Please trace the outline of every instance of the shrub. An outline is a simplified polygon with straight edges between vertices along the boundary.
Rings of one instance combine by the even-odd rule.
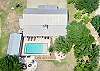
[[[91,13],[97,9],[99,5],[99,0],[74,0],[74,4],[76,8],[77,9],[81,10],[85,10],[87,13]]]
[[[100,37],[100,16],[98,16],[100,15],[96,16],[93,18],[92,19],[91,23],[94,27],[98,33]]]

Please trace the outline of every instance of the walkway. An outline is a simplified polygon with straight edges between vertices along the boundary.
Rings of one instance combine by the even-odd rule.
[[[96,44],[99,45],[100,45],[100,38],[97,32],[91,23],[87,23],[89,24],[86,24],[86,27],[90,30],[91,34],[94,38],[96,40]]]
[[[100,5],[99,3],[99,7],[96,11],[96,15],[100,15]]]

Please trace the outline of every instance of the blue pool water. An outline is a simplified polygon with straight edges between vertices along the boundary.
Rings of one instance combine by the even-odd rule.
[[[25,54],[43,54],[47,52],[45,52],[46,50],[44,49],[47,49],[47,44],[39,43],[26,43],[24,47],[24,50]]]

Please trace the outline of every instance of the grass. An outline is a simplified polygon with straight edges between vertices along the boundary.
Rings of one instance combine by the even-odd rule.
[[[6,54],[7,44],[8,46],[9,33],[4,31],[5,30],[0,30],[1,34],[0,41],[0,57],[4,56]],[[3,29],[5,27],[6,23],[7,13],[4,11],[0,11],[0,28]]]
[[[7,16],[9,12],[11,9],[11,7],[14,7],[14,9],[18,15],[22,14],[24,9],[26,8],[26,0],[9,0],[8,11],[6,11],[0,10],[0,20],[1,18],[0,23],[0,29],[6,29],[7,31],[6,26],[7,21],[5,20],[7,20]],[[10,33],[4,30],[1,30],[0,33],[1,33],[0,42],[0,58],[6,55],[6,51],[8,46],[9,34]],[[16,4],[19,3],[23,6],[20,8],[16,8]]]
[[[8,45],[9,34],[7,32],[3,32],[1,33],[0,44],[0,57],[4,56],[6,54],[6,50]]]
[[[16,12],[16,13],[20,15],[21,14],[23,14],[23,11],[26,7],[26,0],[10,0],[10,8],[14,7],[14,8]],[[17,9],[16,5],[19,3],[22,7],[18,7]]]
[[[3,28],[4,27],[6,22],[7,14],[5,11],[1,10],[0,13],[0,19],[1,19],[0,23],[0,27]]]
[[[51,61],[54,63],[54,65],[58,66],[62,65],[67,64],[67,60],[65,59],[60,62],[56,60]]]
[[[0,19],[0,38],[1,36],[1,17]]]

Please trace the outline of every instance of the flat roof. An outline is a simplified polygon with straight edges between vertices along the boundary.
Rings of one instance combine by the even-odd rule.
[[[19,48],[20,46],[21,34],[13,33],[11,34],[10,35],[9,42],[7,52],[7,54],[12,55],[19,55]]]

